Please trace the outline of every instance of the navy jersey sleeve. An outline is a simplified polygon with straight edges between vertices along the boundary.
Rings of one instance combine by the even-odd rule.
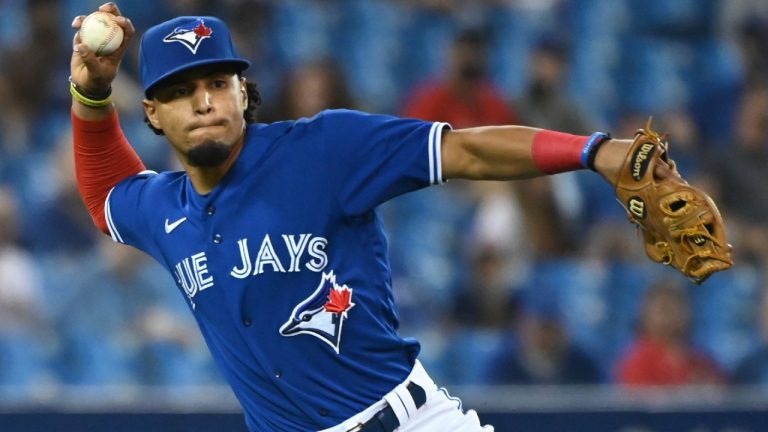
[[[428,186],[442,183],[441,162],[441,146],[443,129],[451,127],[445,123],[435,123],[383,115],[376,115],[347,110],[329,110],[322,113],[322,131],[327,155],[329,159],[331,176],[337,188],[342,206],[348,214],[361,214],[398,195]]]
[[[106,222],[113,240],[119,243],[130,245],[152,256],[157,258],[158,249],[155,242],[150,234],[152,231],[148,225],[146,216],[150,213],[147,207],[152,201],[150,197],[151,184],[158,176],[155,172],[146,171],[137,175],[127,178],[116,185],[109,193],[106,199],[105,208]]]

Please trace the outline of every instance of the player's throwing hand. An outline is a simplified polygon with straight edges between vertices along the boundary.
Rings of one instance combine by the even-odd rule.
[[[122,16],[118,7],[115,3],[109,2],[100,6],[97,10],[114,15],[114,20],[123,30],[123,40],[118,49],[109,55],[98,56],[81,41],[79,31],[75,33],[73,40],[73,51],[71,59],[71,78],[73,83],[90,95],[100,95],[108,92],[109,88],[117,73],[121,61],[135,30],[133,25],[129,19]],[[72,25],[74,29],[79,30],[86,15],[81,15],[74,18]]]

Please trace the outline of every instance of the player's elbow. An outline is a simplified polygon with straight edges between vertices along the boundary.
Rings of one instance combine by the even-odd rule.
[[[110,232],[107,224],[103,201],[100,203],[90,203],[86,202],[89,214],[94,224],[99,230],[105,234],[110,235]]]
[[[444,132],[442,139],[441,151],[442,171],[444,179],[454,179],[458,178],[469,179],[479,179],[483,178],[483,167],[482,160],[474,146],[471,136],[464,130],[450,130]]]

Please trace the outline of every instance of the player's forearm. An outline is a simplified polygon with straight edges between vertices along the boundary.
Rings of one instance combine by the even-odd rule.
[[[545,174],[534,163],[532,155],[532,145],[534,137],[541,129],[522,126],[489,126],[455,130],[446,133],[443,138],[442,149],[442,171],[446,179],[453,178],[496,180],[506,180],[535,177]]]
[[[74,107],[72,113],[73,137],[76,174],[79,191],[81,196],[87,207],[95,225],[104,232],[108,232],[104,211],[105,200],[111,188],[124,179],[143,171],[145,167],[137,154],[128,142],[119,125],[117,114],[114,109],[104,110],[104,116],[100,115],[92,116],[92,120],[87,120],[79,116]]]
[[[457,130],[448,132],[443,136],[442,153],[442,168],[445,178],[455,178],[497,180],[507,180],[527,178],[586,168],[592,168],[613,185],[624,161],[631,140],[608,139],[607,135],[598,133],[590,137],[573,135],[523,126],[489,126]],[[596,143],[591,153],[588,148],[591,143]]]

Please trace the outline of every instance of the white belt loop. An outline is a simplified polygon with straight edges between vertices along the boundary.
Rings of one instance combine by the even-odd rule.
[[[395,388],[395,392],[400,397],[404,405],[409,416],[409,418],[414,416],[418,408],[412,395],[408,389],[406,384],[402,384]]]
[[[393,410],[400,424],[404,424],[410,417],[405,401],[411,399],[411,398],[404,386],[400,384],[392,391],[383,397]],[[407,396],[401,396],[402,391],[397,391],[402,387]],[[410,403],[413,404],[412,399]]]

